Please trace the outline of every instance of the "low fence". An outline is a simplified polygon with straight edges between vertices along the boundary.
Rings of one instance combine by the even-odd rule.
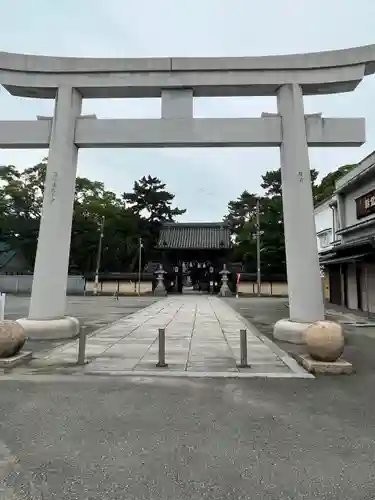
[[[100,279],[98,292],[102,295],[138,295],[140,286],[140,295],[152,295],[153,291],[153,286],[152,275],[148,273],[143,275],[139,284],[136,273],[123,273],[125,274],[117,277],[111,276],[105,277]],[[33,275],[0,275],[0,293],[21,294],[31,294]],[[67,285],[67,295],[82,295],[86,294],[91,295],[94,289],[94,281],[91,276],[86,277],[79,275],[69,275]],[[283,281],[273,281],[270,280],[261,282],[261,295],[266,296],[288,296],[287,282]],[[258,291],[256,281],[250,276],[245,276],[244,282],[241,279],[238,289],[238,294],[244,296],[253,295],[257,295]],[[236,290],[236,284],[230,283],[233,294]]]
[[[288,289],[286,276],[282,274],[266,275],[266,274],[261,275],[260,292],[261,296],[277,296],[281,297],[288,296]],[[231,289],[233,293],[237,292],[241,296],[250,296],[258,294],[257,277],[256,273],[252,273],[240,272],[240,280],[237,288],[237,274],[233,272],[230,277],[231,285]]]
[[[135,279],[135,273],[128,274],[118,279],[108,279],[108,277],[99,281],[99,293],[103,295],[114,295],[115,293],[126,295],[138,294],[138,283]],[[33,274],[17,275],[10,275],[0,275],[0,293],[4,293],[26,295],[31,294]],[[81,275],[69,275],[67,282],[67,295],[77,295],[92,294],[94,287],[94,279],[88,279]],[[153,288],[153,283],[149,276],[143,276],[147,279],[140,282],[140,294],[152,294]],[[129,277],[134,279],[128,279]]]
[[[138,294],[139,286],[137,281],[128,280],[124,281],[120,280],[108,280],[104,281],[99,281],[99,286],[98,290],[99,294],[106,295],[113,295],[117,294],[122,295],[127,295]],[[140,281],[140,294],[145,295],[151,295],[153,291],[153,285],[152,281]],[[85,293],[92,294],[94,289],[94,281],[90,280],[86,280]]]
[[[260,291],[261,295],[272,296],[288,296],[288,287],[286,282],[278,282],[266,281],[261,283]],[[240,282],[238,287],[238,291],[239,295],[247,296],[248,295],[257,295],[258,291],[257,282]]]
[[[30,294],[31,292],[33,277],[33,275],[0,275],[0,293],[21,294]],[[83,295],[85,288],[85,280],[83,276],[72,275],[68,276],[67,287],[67,294],[72,295]]]
[[[122,294],[127,295],[138,294],[138,282],[129,280],[129,281],[114,280],[110,281],[99,281],[99,294],[107,295]],[[272,296],[287,296],[288,294],[287,283],[273,282],[261,282],[261,295]],[[257,282],[245,282],[239,284],[238,293],[244,296],[257,294]],[[143,295],[152,294],[153,290],[153,285],[152,281],[140,281],[140,293]],[[86,280],[86,294],[92,294],[94,287],[94,281]]]

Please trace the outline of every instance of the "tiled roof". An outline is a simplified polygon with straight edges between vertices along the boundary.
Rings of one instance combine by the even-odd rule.
[[[167,223],[162,226],[159,237],[158,248],[173,249],[213,249],[230,248],[231,244],[230,233],[228,226],[223,223]]]

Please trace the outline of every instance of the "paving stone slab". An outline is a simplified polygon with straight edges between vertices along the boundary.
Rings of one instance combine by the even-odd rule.
[[[311,377],[294,360],[268,340],[266,342],[259,332],[235,311],[223,300],[216,297],[199,295],[182,296],[164,298],[143,310],[135,313],[87,337],[86,352],[89,363],[83,368],[84,373],[98,373],[102,374],[111,372],[128,373],[132,371],[148,373],[173,373],[190,376],[196,373],[206,377],[210,373],[226,375],[257,376],[304,377]],[[38,361],[49,365],[76,362],[78,351],[78,341],[76,340],[62,347],[58,347],[43,354]],[[168,368],[155,368],[158,357],[158,328],[165,328],[166,340],[165,350]],[[240,358],[240,332],[243,328],[247,330],[248,362],[251,368],[240,369],[236,366]]]

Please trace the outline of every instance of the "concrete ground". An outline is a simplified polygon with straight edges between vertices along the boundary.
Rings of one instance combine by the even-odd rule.
[[[67,298],[67,314],[79,319],[81,326],[88,334],[123,317],[125,317],[159,300],[157,297],[119,297],[118,302],[114,297],[102,296],[97,297],[87,296],[71,296]],[[8,294],[6,298],[5,318],[13,320],[23,317],[27,317],[29,308],[30,296],[16,296]],[[65,343],[60,341],[49,341],[45,342],[37,341],[28,341],[26,348],[32,350],[33,352],[51,348]]]
[[[0,419],[0,474],[4,476],[1,482],[0,499],[32,499],[149,500],[282,499],[373,500],[375,488],[373,458],[375,454],[374,424],[375,400],[371,397],[374,380],[355,376],[323,377],[315,379],[258,379],[236,380],[140,378],[136,379],[92,377],[45,378],[36,376],[17,380],[2,380]]]
[[[374,424],[375,400],[372,396],[375,379],[375,339],[362,328],[359,332],[349,332],[346,357],[355,363],[356,374],[346,376],[321,376],[314,379],[195,379],[143,377],[113,377],[9,374],[1,376],[0,437],[0,499],[41,499],[139,500],[143,499],[184,500],[219,499],[318,500],[373,500],[375,493],[375,470],[372,463],[375,452]],[[266,299],[239,299],[235,305],[266,334],[271,334],[273,322],[286,315],[285,302]]]
[[[327,319],[340,322],[343,327],[345,338],[345,344],[344,358],[353,364],[354,370],[358,373],[372,375],[375,371],[375,327],[372,319],[367,320],[368,326],[355,326],[355,323],[366,323],[365,318],[359,315],[358,317],[351,312],[344,312],[341,310],[336,310],[330,305],[326,312]],[[282,349],[292,355],[297,353],[304,352],[304,347],[291,344],[273,339],[273,326],[280,319],[288,317],[288,300],[284,298],[255,298],[241,298],[237,299],[233,298],[226,299],[227,303],[229,304],[249,321],[264,335],[271,339]]]

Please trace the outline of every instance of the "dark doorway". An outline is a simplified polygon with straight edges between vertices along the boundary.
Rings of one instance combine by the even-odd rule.
[[[342,296],[341,303],[346,307],[348,307],[348,265],[349,264],[345,263],[341,265],[341,280],[342,286],[341,284],[342,290]]]
[[[362,297],[362,263],[357,262],[356,265],[356,279],[357,299],[357,308],[362,311],[363,311]]]
[[[341,278],[341,274],[340,265],[331,265],[329,268],[329,275],[330,297],[330,303],[338,305],[342,305],[342,295]]]

